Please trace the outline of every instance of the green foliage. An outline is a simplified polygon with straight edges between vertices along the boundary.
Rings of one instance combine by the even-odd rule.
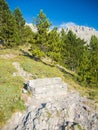
[[[40,55],[40,57],[43,56],[42,51],[45,52],[47,51],[47,41],[49,28],[51,24],[50,23],[43,11],[41,10],[39,14],[35,20],[35,25],[36,25],[38,32],[37,30],[37,34],[36,34],[34,39],[35,39],[32,44],[31,47],[31,51],[34,56],[35,52],[37,55]],[[38,48],[38,52],[37,50]]]
[[[93,89],[93,90],[89,92],[89,98],[94,100],[96,97],[98,100],[98,91],[97,91]]]
[[[42,12],[44,11],[40,11],[40,13],[37,18],[35,24],[36,22],[36,24],[38,31],[36,34],[32,43],[33,43],[30,50],[31,50],[32,55],[37,58],[41,58],[45,56],[46,55],[52,59],[52,60],[57,62],[67,68],[77,73],[79,75],[75,78],[83,85],[88,86],[97,86],[98,84],[98,52],[97,54],[98,48],[98,39],[94,36],[92,36],[90,46],[86,45],[86,43],[85,41],[78,38],[76,36],[72,31],[70,31],[67,33],[66,34],[63,28],[59,34],[56,27],[50,31],[48,31],[50,26],[49,21],[47,21],[46,15]]]
[[[77,72],[79,76],[79,80],[78,78],[79,82],[80,82],[84,85],[88,86],[86,85],[90,84],[91,80],[90,70],[91,66],[91,58],[89,50],[87,46],[86,46],[84,50],[83,49],[82,57],[81,57],[77,71]]]
[[[14,12],[14,13],[11,12],[9,8],[7,2],[6,4],[5,0],[0,0],[0,41],[3,43],[1,44],[7,48],[9,48],[20,45],[20,43],[22,43],[24,38],[23,37],[24,28],[25,22],[24,18],[22,16],[21,11],[17,8]]]
[[[85,46],[85,48],[82,54],[82,56],[78,67],[78,71],[77,71],[79,75],[80,76],[79,81],[88,86],[94,87],[98,87],[98,38],[97,38],[94,36],[92,36],[91,39],[90,44],[89,46]]]
[[[11,13],[7,4],[5,1],[6,0],[0,0],[0,41],[1,39],[3,43],[4,41],[4,37],[5,39],[4,35],[6,34],[2,34],[6,32],[6,30],[5,30],[7,25],[7,21],[9,17],[9,13],[11,16]]]
[[[44,13],[43,10],[40,10],[39,16],[38,14],[36,21],[35,19],[35,22],[37,23],[35,23],[38,30],[38,33],[42,35],[43,34],[47,33],[47,31],[48,31],[51,24]]]
[[[41,59],[40,58],[45,56],[44,52],[38,49],[36,49],[32,51],[32,56],[37,59]]]
[[[19,8],[17,8],[13,11],[15,12],[13,13],[16,20],[17,25],[19,30],[21,31],[25,24],[25,21]]]
[[[22,34],[23,38],[23,42],[29,44],[29,43],[33,43],[34,41],[35,34],[30,27],[26,25],[25,27],[24,25],[23,33]]]
[[[90,72],[91,72],[92,82],[93,86],[97,86],[98,88],[98,38],[94,36],[91,37],[90,46],[91,60],[91,64],[92,64]]]
[[[23,41],[23,35],[24,29],[25,21],[19,8],[16,8],[13,13],[14,17],[16,21],[17,26],[19,34],[18,34],[20,39],[20,43],[24,42]]]
[[[62,45],[60,35],[57,31],[57,30],[56,26],[52,31],[49,32],[48,37],[48,43],[47,47],[48,45],[47,53],[46,54],[55,61],[58,61],[59,62],[61,58],[61,53]]]
[[[16,21],[13,16],[7,4],[4,0],[0,0],[0,40],[1,40],[3,45],[7,47],[12,47],[16,45],[17,43],[18,45],[19,38],[18,27],[17,29]]]
[[[62,61],[64,65],[65,63],[65,67],[66,66],[70,69],[74,71],[76,71],[77,68],[79,63],[80,58],[82,54],[85,42],[82,40],[76,37],[75,33],[74,35],[72,31],[69,31],[66,35],[62,29],[61,36],[63,44],[62,51]]]

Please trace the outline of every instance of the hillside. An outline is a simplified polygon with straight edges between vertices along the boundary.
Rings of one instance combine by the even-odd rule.
[[[39,13],[33,20],[34,27],[32,24],[27,24],[19,7],[13,10],[10,8],[6,0],[1,0],[0,3],[0,129],[3,130],[68,130],[98,130],[98,42],[97,31],[91,28],[75,25],[74,24],[62,26],[59,31],[57,27],[52,27],[51,21],[41,9]],[[14,2],[11,3],[14,4]]]
[[[27,100],[29,95],[28,94],[24,94],[23,95],[22,90],[24,86],[24,82],[25,84],[28,80],[38,78],[43,78],[50,77],[48,78],[57,77],[61,77],[65,83],[66,82],[68,85],[68,90],[69,92],[73,90],[73,91],[77,91],[80,92],[81,95],[86,96],[91,99],[94,99],[97,104],[98,98],[98,92],[97,88],[95,89],[88,88],[82,87],[75,81],[75,74],[72,72],[66,69],[61,69],[57,67],[54,65],[51,66],[50,62],[45,62],[37,61],[31,58],[27,51],[26,50],[28,49],[22,50],[17,49],[13,50],[7,49],[5,50],[1,50],[0,53],[0,94],[1,92],[0,99],[1,97],[0,102],[0,111],[1,109],[0,116],[1,117],[0,122],[1,126],[10,118],[11,118],[12,113],[15,113],[20,110],[24,111],[26,109],[23,102],[27,102],[25,101]],[[18,73],[17,69],[20,66],[17,64],[16,63],[17,63],[19,63],[22,69],[22,72],[21,69]],[[16,64],[16,66],[17,68],[16,67],[15,69],[15,64]],[[27,73],[24,72],[26,71]]]

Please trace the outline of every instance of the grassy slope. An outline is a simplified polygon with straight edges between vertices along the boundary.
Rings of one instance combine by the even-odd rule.
[[[16,72],[17,71],[12,64],[12,61],[8,59],[9,60],[1,58],[0,59],[0,125],[3,125],[11,116],[13,112],[20,110],[24,110],[25,108],[23,101],[21,101],[21,89],[23,86],[23,82],[24,82],[22,78],[18,76],[14,77],[12,76],[13,72]],[[4,52],[0,50],[0,54],[5,55],[3,54],[8,53],[11,51],[6,50],[8,51]]]
[[[23,85],[24,82],[22,78],[18,76],[14,77],[12,76],[13,72],[17,71],[12,64],[12,63],[17,61],[18,62],[20,63],[21,67],[23,67],[24,70],[29,72],[33,74],[34,75],[39,78],[50,77],[61,77],[64,81],[68,83],[68,87],[70,91],[72,89],[77,90],[83,95],[89,96],[88,97],[96,100],[97,102],[98,100],[98,89],[94,89],[82,87],[77,83],[73,80],[73,78],[72,74],[68,73],[65,70],[64,72],[60,71],[57,67],[52,67],[41,62],[37,61],[34,60],[26,56],[23,56],[21,52],[18,50],[0,50],[0,55],[12,54],[10,59],[10,55],[8,59],[0,58],[0,123],[1,125],[5,123],[7,119],[8,120],[11,117],[12,113],[18,110],[23,110],[24,108],[23,102],[21,100],[21,92]]]
[[[7,120],[11,117],[12,113],[18,110],[22,110],[26,107],[24,107],[24,103],[22,102],[20,98],[21,96],[21,89],[23,85],[23,80],[22,78],[17,76],[18,77],[14,77],[12,76],[13,72],[15,72],[16,71],[14,67],[13,67],[11,62],[7,60],[1,59],[0,60],[0,125],[3,125],[6,121]]]

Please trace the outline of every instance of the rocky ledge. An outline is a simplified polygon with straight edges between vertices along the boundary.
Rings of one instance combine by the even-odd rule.
[[[92,103],[87,98],[81,97],[78,93],[74,92],[67,92],[67,89],[68,85],[64,83],[61,79],[62,78],[45,78],[43,79],[39,79],[31,80],[28,82],[26,87],[28,91],[29,91],[32,93],[32,97],[28,97],[28,99],[26,103],[27,108],[26,112],[23,113],[17,112],[3,129],[4,130],[98,130],[98,114],[96,110],[90,105]]]

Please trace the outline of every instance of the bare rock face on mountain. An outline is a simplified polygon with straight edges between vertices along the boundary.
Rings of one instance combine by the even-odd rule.
[[[27,23],[25,24],[31,28],[33,32],[37,32],[37,27],[35,26],[31,23]]]
[[[89,100],[80,96],[78,93],[74,92],[67,92],[67,87],[69,86],[60,79],[62,78],[46,78],[44,79],[39,79],[31,80],[28,82],[27,83],[27,90],[31,92],[32,93],[32,97],[28,97],[28,99],[26,103],[27,109],[25,113],[21,113],[19,112],[15,114],[15,115],[9,123],[9,124],[4,127],[3,130],[98,130],[98,117],[97,113],[89,104]]]
[[[84,26],[80,26],[75,24],[66,24],[66,27],[65,25],[64,29],[67,33],[69,30],[73,31],[73,33],[75,33],[77,37],[82,38],[80,39],[84,39],[84,41],[86,41],[89,45],[91,37],[93,35],[95,35],[97,38],[98,36],[98,31],[97,31],[93,28],[88,27]],[[61,30],[61,29],[60,28],[60,30]]]

